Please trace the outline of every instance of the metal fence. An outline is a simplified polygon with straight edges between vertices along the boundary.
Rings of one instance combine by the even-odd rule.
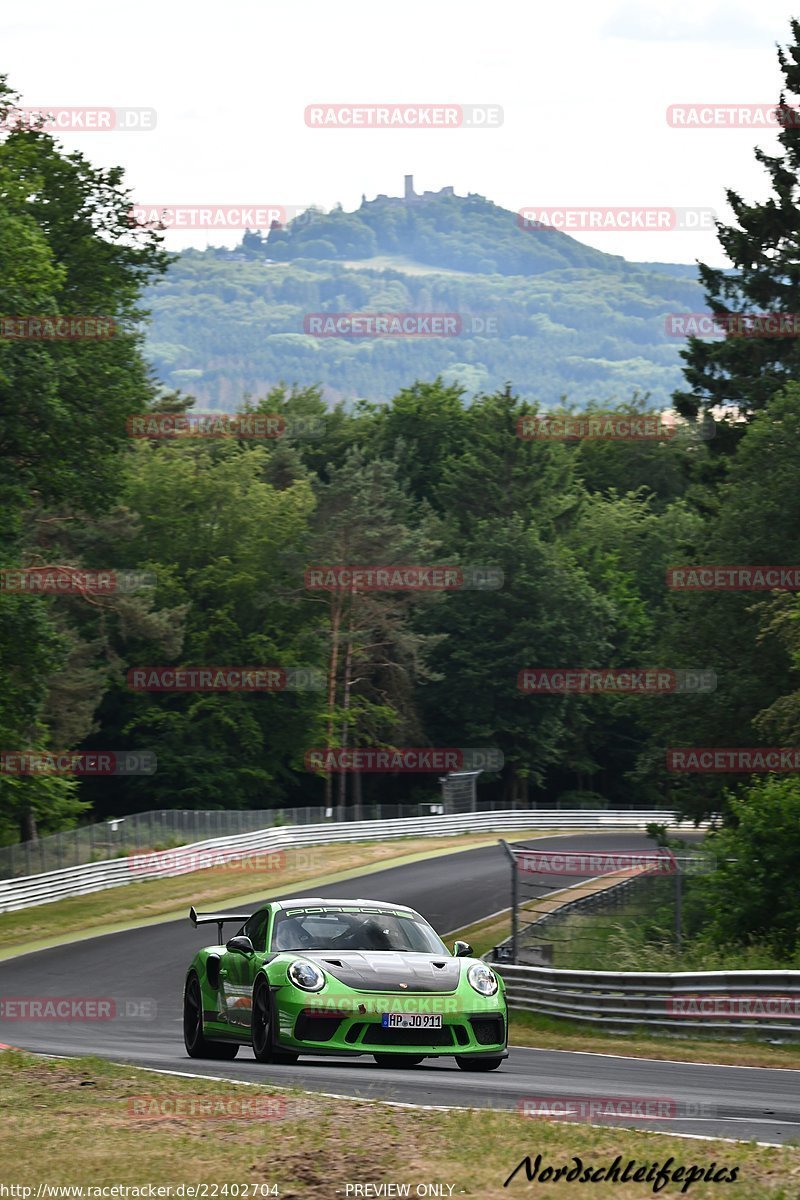
[[[304,825],[318,823],[323,820],[348,821],[426,816],[441,809],[441,803],[433,801],[408,805],[377,805],[328,810],[318,806],[287,809],[202,811],[198,810],[157,810],[78,827],[31,841],[0,848],[0,880],[31,875],[125,856],[147,849],[171,847],[205,839],[240,835],[281,825]],[[509,806],[502,802],[478,801],[474,806],[468,796],[444,804],[445,813],[508,811]],[[654,811],[654,821],[670,815],[669,810]],[[557,803],[554,810],[563,811]]]
[[[674,881],[644,873],[619,880],[598,891],[568,899],[553,912],[544,912],[520,930],[517,962],[524,964],[569,967],[586,967],[599,965],[591,953],[607,929],[621,920],[645,913],[652,913],[657,905],[670,901]]]
[[[787,1040],[800,1038],[800,971],[652,972],[579,971],[497,963],[492,966],[504,977],[510,1008],[631,1032],[636,1027],[687,1033],[724,1033],[755,1036],[763,1040]]]
[[[278,826],[316,823],[325,820],[381,819],[384,814],[400,817],[425,815],[434,804],[382,806],[365,806],[359,814],[353,807],[333,811],[336,815],[326,819],[324,807],[254,810],[156,810],[79,827],[27,842],[0,848],[0,879],[31,875],[125,856],[151,849],[165,849],[210,838],[236,836]]]
[[[251,832],[193,843],[167,863],[156,861],[150,871],[133,855],[0,881],[0,912],[12,911],[130,883],[196,871],[208,864],[208,852],[215,850],[227,854],[245,855],[339,842],[377,841],[414,836],[444,836],[468,832],[558,830],[566,832],[574,830],[638,829],[655,820],[677,825],[674,815],[664,811],[566,810],[505,810],[470,813],[357,821],[331,820],[314,824],[274,825]],[[153,846],[150,842],[139,851]]]
[[[0,879],[31,875],[121,857],[149,848],[164,848],[208,838],[243,834],[273,825],[279,817],[279,810],[217,811],[172,810],[151,811],[78,827],[30,841],[0,848]]]
[[[591,850],[561,852],[533,847],[520,849],[502,842],[510,866],[511,936],[498,946],[497,960],[526,964],[592,968],[596,966],[596,949],[619,915],[611,911],[623,903],[643,914],[669,918],[677,952],[681,949],[683,900],[686,877],[706,874],[716,868],[716,857],[701,849],[627,851]]]

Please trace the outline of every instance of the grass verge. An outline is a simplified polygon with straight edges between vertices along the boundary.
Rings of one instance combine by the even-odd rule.
[[[704,1063],[743,1066],[800,1069],[800,1044],[773,1045],[753,1040],[737,1040],[699,1036],[693,1037],[654,1034],[645,1029],[632,1029],[630,1033],[614,1034],[585,1027],[576,1022],[518,1010],[511,1010],[509,1024],[511,1044],[532,1048],[579,1051],[664,1060],[681,1060]]]
[[[3,1183],[37,1188],[39,1184],[92,1187],[115,1184],[140,1188],[154,1185],[206,1184],[208,1196],[260,1197],[272,1185],[282,1200],[334,1200],[337,1196],[380,1195],[374,1185],[407,1184],[413,1197],[421,1185],[445,1185],[442,1193],[494,1200],[507,1196],[573,1195],[573,1186],[528,1184],[523,1168],[505,1189],[503,1183],[525,1156],[542,1155],[542,1165],[574,1167],[574,1155],[597,1171],[618,1157],[649,1169],[672,1158],[671,1168],[697,1166],[726,1172],[718,1182],[694,1182],[687,1193],[695,1200],[718,1200],[721,1184],[735,1167],[738,1178],[721,1189],[730,1200],[788,1200],[797,1196],[800,1156],[799,1148],[680,1139],[660,1134],[527,1118],[519,1114],[481,1109],[464,1112],[421,1111],[226,1082],[169,1077],[93,1059],[70,1060],[44,1059],[14,1051],[0,1055],[0,1095],[3,1101]],[[653,1193],[652,1184],[597,1181],[589,1189],[596,1200],[638,1200]],[[664,1197],[681,1195],[681,1178],[658,1192]],[[365,1093],[369,1086],[369,1067],[365,1067]]]

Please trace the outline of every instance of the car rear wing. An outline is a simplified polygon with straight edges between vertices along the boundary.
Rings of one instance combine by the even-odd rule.
[[[198,913],[192,905],[188,916],[194,926],[210,923],[215,923],[218,927],[218,943],[222,945],[222,932],[223,924],[232,922],[243,924],[248,920],[252,914],[230,913]]]

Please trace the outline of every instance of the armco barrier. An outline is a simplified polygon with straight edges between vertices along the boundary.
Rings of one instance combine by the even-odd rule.
[[[340,842],[370,841],[413,836],[445,836],[468,832],[547,830],[568,831],[642,828],[649,822],[668,823],[677,828],[681,827],[675,816],[663,811],[535,809],[453,814],[440,816],[365,821],[329,822],[312,825],[279,826],[242,835],[237,835],[197,842],[165,853],[175,855],[175,868],[141,869],[141,855],[81,865],[45,873],[0,881],[0,912],[9,912],[148,879],[186,873],[198,869],[197,858],[204,853],[251,854]],[[186,865],[180,863],[180,855],[185,855]],[[694,828],[690,822],[683,828]]]
[[[491,967],[504,977],[510,1008],[612,1028],[630,1030],[636,1026],[680,1032],[750,1033],[766,1039],[800,1037],[800,971],[640,972],[583,971],[493,963]]]

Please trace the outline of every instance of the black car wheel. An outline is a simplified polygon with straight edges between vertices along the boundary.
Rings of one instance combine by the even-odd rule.
[[[459,1068],[465,1071],[480,1072],[492,1071],[500,1067],[504,1059],[500,1057],[472,1058],[465,1056],[456,1056],[456,1062]]]
[[[204,1058],[231,1061],[237,1056],[238,1043],[211,1041],[204,1036],[202,1020],[202,993],[197,975],[192,972],[187,981],[184,998],[183,1022],[185,1047],[188,1055],[194,1058]]]
[[[256,1060],[262,1063],[289,1064],[297,1061],[298,1055],[289,1051],[277,1050],[273,1047],[271,1002],[269,988],[264,976],[260,976],[257,980],[253,991],[251,1026],[251,1037],[253,1052]]]
[[[382,1067],[406,1068],[418,1066],[424,1060],[425,1056],[376,1054],[374,1057],[376,1064]]]

